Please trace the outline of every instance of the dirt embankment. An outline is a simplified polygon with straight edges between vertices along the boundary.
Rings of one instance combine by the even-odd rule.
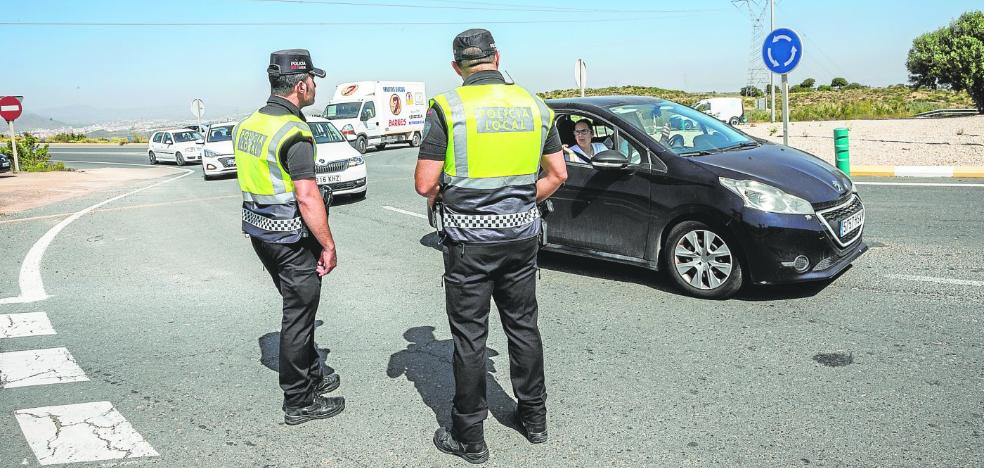
[[[833,163],[835,159],[833,129],[842,127],[850,129],[850,153],[852,165],[984,166],[984,115],[938,119],[869,120],[805,122],[791,122],[789,126],[789,144]],[[758,123],[740,127],[746,133],[775,142],[782,142],[782,122],[770,123]]]
[[[133,185],[140,182],[176,174],[172,168],[104,168],[69,171],[36,173],[0,174],[0,218],[22,211],[47,205],[76,197],[102,192],[109,192]]]

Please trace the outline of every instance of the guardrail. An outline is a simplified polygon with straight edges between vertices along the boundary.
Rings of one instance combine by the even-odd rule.
[[[916,118],[935,118],[961,116],[977,115],[979,110],[972,108],[963,108],[961,109],[942,109],[920,113],[913,116]]]

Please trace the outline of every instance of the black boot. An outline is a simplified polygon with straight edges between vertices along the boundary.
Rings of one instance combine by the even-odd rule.
[[[320,395],[331,392],[337,389],[340,385],[340,377],[337,373],[333,373],[326,376],[317,384],[315,386],[314,390],[315,394]]]
[[[476,464],[480,464],[486,462],[489,457],[489,452],[485,442],[470,443],[466,444],[456,441],[449,430],[442,427],[436,431],[433,441],[436,447],[442,452],[458,456],[471,463]]]
[[[516,412],[515,417],[516,421],[530,443],[536,444],[545,443],[547,440],[548,436],[545,419],[542,423],[535,423],[531,421],[526,421]]]
[[[345,402],[344,397],[337,397],[327,398],[315,394],[312,404],[308,406],[295,408],[287,407],[284,414],[285,423],[289,425],[294,425],[317,419],[327,419],[340,413],[344,410]]]

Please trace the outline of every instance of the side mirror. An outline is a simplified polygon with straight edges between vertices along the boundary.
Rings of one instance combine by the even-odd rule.
[[[203,145],[205,144],[205,140],[203,139],[198,139],[194,142],[198,145]]]
[[[622,169],[628,166],[629,160],[627,156],[615,150],[606,150],[594,155],[591,159],[591,165],[597,169]]]

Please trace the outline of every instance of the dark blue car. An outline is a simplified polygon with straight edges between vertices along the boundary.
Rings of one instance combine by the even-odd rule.
[[[567,183],[551,198],[554,210],[545,219],[545,249],[616,261],[664,271],[686,293],[703,298],[727,298],[747,283],[774,284],[828,279],[837,275],[868,249],[863,240],[865,209],[849,177],[823,160],[793,148],[755,139],[724,123],[688,107],[670,101],[646,97],[616,96],[548,100],[547,104],[556,112],[556,125],[565,145],[575,146],[574,125],[580,119],[591,119],[592,141],[608,147],[590,159],[569,155]]]
[[[11,160],[4,155],[0,153],[0,173],[8,172],[12,170],[12,164]]]

